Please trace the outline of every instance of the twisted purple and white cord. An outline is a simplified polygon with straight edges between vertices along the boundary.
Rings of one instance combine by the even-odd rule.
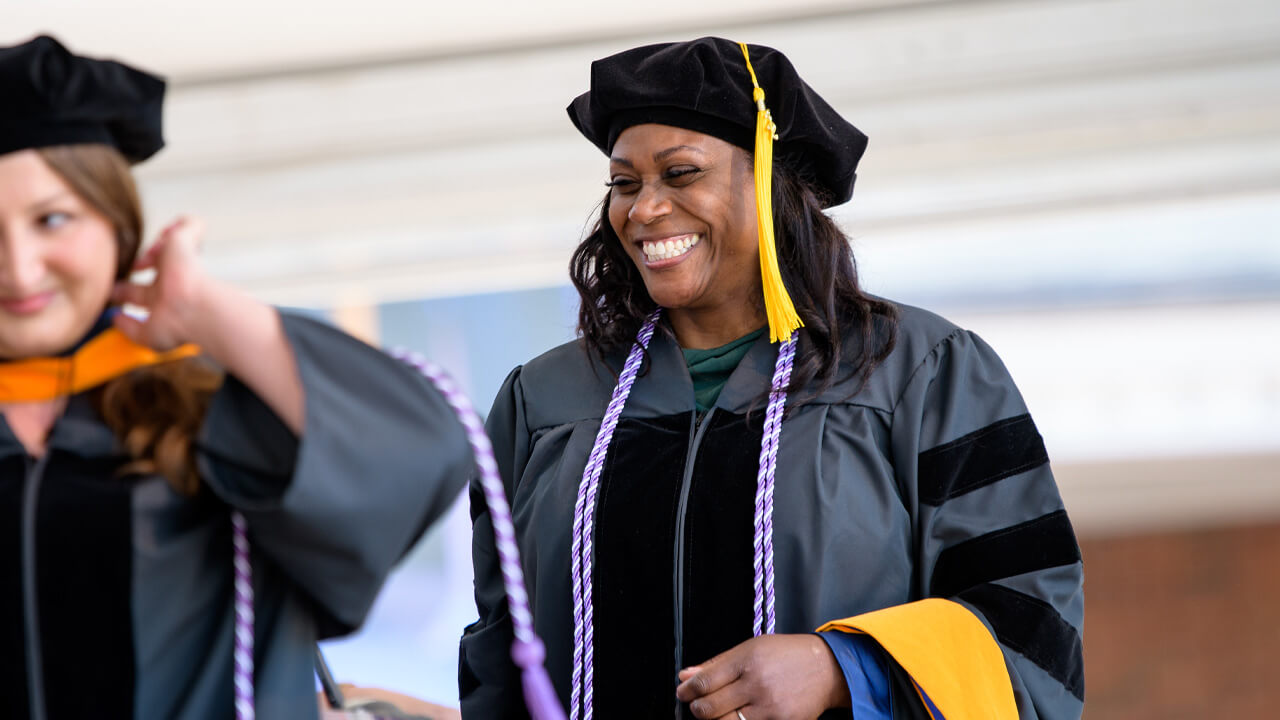
[[[527,706],[533,720],[563,720],[565,715],[544,667],[545,649],[534,629],[510,509],[489,438],[470,401],[445,372],[415,353],[393,351],[393,355],[418,370],[433,383],[456,413],[465,430],[474,455],[482,488],[489,511],[515,638],[512,649],[513,660],[522,671],[522,684]]]
[[[235,690],[235,720],[255,720],[254,695],[254,606],[251,567],[245,517],[238,511],[233,511],[230,516],[233,529],[234,567],[234,612],[235,618],[234,641],[234,662],[233,679]]]
[[[753,635],[774,634],[776,625],[774,582],[773,532],[772,517],[778,446],[788,387],[793,367],[798,333],[793,331],[792,335],[780,345],[771,387],[762,435],[755,502],[753,549]]]
[[[660,314],[659,310],[651,314],[638,334],[613,393],[585,468],[575,504],[571,554],[571,573],[574,607],[574,665],[572,678],[570,720],[578,720],[580,706],[582,720],[592,720],[593,678],[592,545],[595,506],[601,473],[613,435]],[[776,626],[772,523],[777,454],[788,386],[792,372],[797,341],[797,332],[780,345],[773,376],[761,444],[755,503],[753,551],[754,587],[754,634],[773,633]]]
[[[419,371],[435,385],[459,418],[473,452],[491,519],[515,637],[512,649],[513,660],[522,672],[522,684],[527,706],[533,720],[564,720],[565,715],[543,665],[546,650],[534,630],[509,507],[490,441],[470,401],[443,370],[414,353],[394,350],[391,354]],[[236,617],[235,658],[236,720],[253,720],[253,600],[247,538],[244,518],[237,510],[232,513],[235,554],[235,613]]]
[[[592,577],[594,513],[601,474],[611,440],[643,359],[644,352],[652,338],[661,309],[657,309],[648,316],[641,328],[624,364],[585,467],[575,503],[571,552],[571,576],[574,607],[574,665],[572,673],[570,719],[577,720],[581,704],[582,720],[591,720],[593,713],[593,633]]]

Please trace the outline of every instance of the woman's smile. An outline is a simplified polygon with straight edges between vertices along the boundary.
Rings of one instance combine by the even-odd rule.
[[[633,242],[641,248],[645,266],[650,269],[657,270],[671,267],[678,264],[688,257],[691,252],[700,242],[702,238],[702,233],[689,233],[685,234],[663,237],[638,238]]]
[[[39,312],[49,305],[55,295],[55,291],[46,291],[21,297],[5,298],[0,298],[0,309],[9,314],[22,316],[33,315]]]

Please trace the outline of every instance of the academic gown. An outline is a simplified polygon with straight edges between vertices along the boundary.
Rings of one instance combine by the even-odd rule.
[[[1078,546],[1051,473],[1043,442],[1014,383],[996,354],[979,337],[921,309],[901,305],[896,347],[861,390],[848,378],[806,401],[804,389],[792,389],[778,451],[773,529],[777,633],[808,633],[820,628],[869,633],[892,659],[895,717],[925,717],[922,694],[949,720],[970,717],[1077,718],[1082,714],[1082,569]],[[677,670],[706,660],[752,636],[753,510],[764,407],[760,401],[773,373],[778,347],[761,336],[734,371],[712,409],[699,419],[687,368],[673,337],[659,329],[619,422],[602,474],[594,540],[594,713],[597,718],[692,718],[674,697]],[[568,703],[573,653],[570,547],[576,491],[623,358],[601,365],[576,342],[556,348],[512,371],[498,395],[487,424],[510,499],[536,628],[548,647],[546,664],[562,703]],[[477,483],[471,487],[477,620],[461,639],[459,681],[464,719],[526,718],[509,650],[512,634],[488,515]]]
[[[300,441],[246,386],[230,375],[213,397],[196,445],[201,488],[193,497],[181,496],[161,476],[116,476],[127,458],[84,394],[69,397],[67,412],[53,425],[44,461],[31,459],[6,425],[0,422],[0,612],[0,664],[5,718],[122,718],[192,720],[233,718],[233,553],[230,509],[239,509],[246,516],[253,568],[257,718],[316,718],[314,643],[347,632],[361,624],[391,567],[449,505],[468,477],[471,458],[462,428],[446,402],[415,370],[323,324],[285,313],[282,326],[295,355],[305,397],[305,430]]]

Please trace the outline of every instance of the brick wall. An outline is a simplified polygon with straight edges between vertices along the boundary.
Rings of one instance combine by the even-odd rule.
[[[1280,523],[1130,536],[1081,538],[1085,569],[1086,611],[1084,645],[1086,668],[1086,720],[1155,720],[1280,717]]]

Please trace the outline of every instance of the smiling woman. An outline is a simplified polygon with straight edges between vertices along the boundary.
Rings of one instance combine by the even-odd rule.
[[[547,667],[572,718],[670,717],[739,720],[838,718],[1079,718],[1082,709],[1081,560],[1036,427],[999,358],[981,339],[926,311],[869,296],[861,290],[847,238],[823,210],[850,199],[866,137],[834,111],[775,49],[705,38],[629,50],[593,63],[590,89],[568,107],[575,126],[609,158],[608,191],[596,227],[574,252],[569,273],[580,295],[579,341],[553,349],[511,372],[487,423],[512,502],[535,621],[547,645]],[[516,675],[506,651],[512,634],[487,516],[472,486],[477,620],[461,641],[460,688],[464,718],[521,718]]]
[[[0,263],[0,357],[13,359],[64,353],[98,326],[107,327],[102,310],[115,282],[128,276],[140,245],[142,228],[141,208],[127,161],[112,146],[84,144],[45,147],[0,155],[0,215],[9,221],[0,233],[3,254]],[[152,468],[164,474],[179,491],[193,492],[196,481],[190,446],[210,397],[222,380],[221,374],[205,363],[176,361],[156,364],[143,373],[126,373],[105,382],[88,396],[105,421],[125,442],[137,468]],[[53,416],[66,405],[61,399],[51,403],[26,403],[6,408],[6,417],[13,433],[30,449],[42,448]],[[156,403],[137,403],[136,384],[143,378]]]
[[[749,150],[708,134],[669,125],[647,123],[622,130],[611,152],[609,192],[604,198],[600,221],[575,252],[570,275],[582,298],[578,325],[593,352],[625,352],[644,318],[656,307],[664,307],[684,349],[701,349],[719,347],[765,324],[752,161]],[[797,354],[795,384],[800,387],[815,379],[821,388],[833,380],[842,356],[848,352],[862,379],[893,350],[896,315],[893,305],[862,292],[847,239],[837,224],[822,211],[832,203],[832,189],[802,180],[803,160],[782,155],[774,167],[780,273],[804,323],[807,341]],[[649,149],[649,189],[644,193],[643,182],[628,154],[642,148]],[[699,258],[686,267],[680,258],[700,255],[692,250],[708,238]],[[856,335],[858,347],[847,347],[844,334]],[[704,228],[696,232],[671,229],[682,224]]]
[[[609,227],[640,273],[641,282],[656,304],[674,311],[673,318],[689,338],[687,347],[714,348],[761,326],[764,320],[760,286],[751,162],[745,151],[715,137],[666,125],[644,124],[625,129],[615,144],[610,162],[611,175],[607,217]],[[744,309],[727,325],[716,320],[723,308],[732,306]]]
[[[416,370],[330,328],[279,312],[204,274],[196,254],[204,228],[185,218],[170,224],[141,258],[142,215],[129,166],[160,151],[163,80],[119,63],[75,56],[49,36],[0,51],[0,261],[0,528],[1,686],[8,716],[45,720],[64,718],[318,718],[313,673],[315,640],[351,632],[363,619],[390,568],[452,500],[471,463],[466,440],[447,401]],[[136,285],[128,277],[139,269],[154,269],[154,283]],[[140,317],[119,312],[124,303],[144,310]]]
[[[0,308],[7,320],[0,327],[0,356],[12,358],[35,354],[52,354],[72,344],[92,326],[115,282],[129,267],[120,267],[120,257],[129,263],[138,246],[137,200],[130,183],[91,180],[94,171],[80,168],[93,165],[123,167],[127,174],[127,163],[107,147],[61,148],[11,153],[0,158],[0,196],[6,197],[6,206],[25,210],[29,222],[6,231],[0,281]],[[131,201],[90,203],[67,181],[77,169],[81,185],[134,196]],[[134,223],[120,222],[121,227],[132,225],[131,237],[117,236],[113,224],[97,207],[119,215],[133,214]]]

